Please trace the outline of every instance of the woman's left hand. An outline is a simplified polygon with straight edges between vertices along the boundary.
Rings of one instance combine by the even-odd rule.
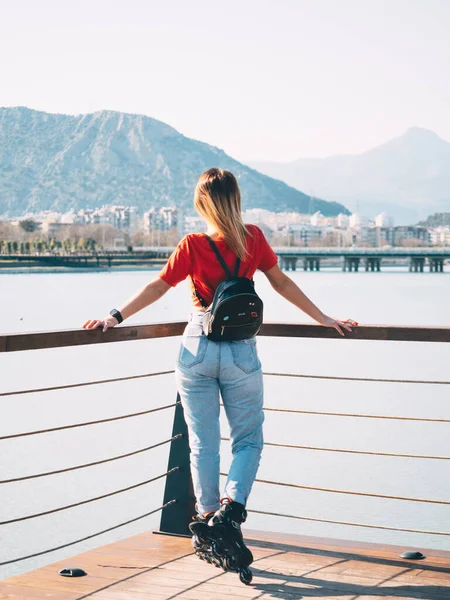
[[[352,327],[356,327],[358,324],[357,322],[350,319],[344,320],[346,321],[331,318],[325,315],[324,314],[324,318],[319,321],[322,326],[335,328],[341,336],[344,336],[343,328],[350,332],[352,331]]]

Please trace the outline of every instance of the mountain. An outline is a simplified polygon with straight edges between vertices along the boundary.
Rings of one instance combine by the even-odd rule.
[[[428,216],[428,218],[423,221],[418,223],[418,225],[423,226],[428,228],[443,227],[450,227],[450,212],[446,213],[436,213],[432,215]]]
[[[54,210],[59,212],[99,207],[104,204],[124,204],[137,206],[141,213],[153,206],[159,207],[170,204],[193,210],[193,193],[199,174],[214,166],[231,170],[238,178],[242,192],[244,209],[260,207],[276,212],[287,211],[308,212],[310,208],[330,216],[349,211],[338,203],[314,199],[312,207],[309,196],[238,162],[216,147],[185,137],[167,124],[145,116],[108,111],[76,116],[43,113],[22,107],[0,108],[0,215],[20,216],[29,211]]]
[[[415,127],[408,130],[405,134],[362,154],[335,156],[322,159],[301,159],[288,163],[278,163],[250,161],[250,165],[264,173],[281,180],[308,193],[325,197],[331,200],[345,203],[352,209],[369,216],[385,211],[393,216],[398,224],[412,223],[424,218],[432,212],[445,212],[450,210],[450,144],[431,131]]]

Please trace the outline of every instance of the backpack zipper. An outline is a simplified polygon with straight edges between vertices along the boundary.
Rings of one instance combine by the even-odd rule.
[[[225,335],[224,334],[224,329],[227,327],[235,327],[233,328],[240,327],[246,327],[250,325],[252,325],[252,323],[247,323],[249,324],[230,325],[222,325],[221,328],[221,336]]]
[[[211,305],[211,311],[216,310],[220,307],[223,303],[228,301],[228,299],[221,300],[221,301],[215,305],[214,306],[214,301]],[[253,295],[246,292],[242,293],[241,293],[233,295],[233,298],[236,298],[240,296],[244,296]],[[259,300],[262,300],[259,298],[258,296]],[[255,295],[257,295],[256,292]]]

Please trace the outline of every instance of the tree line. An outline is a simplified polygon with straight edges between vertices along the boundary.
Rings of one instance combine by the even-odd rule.
[[[42,231],[41,223],[37,222],[32,219],[24,219],[14,224],[8,221],[0,221],[0,254],[32,254],[45,252],[58,253],[92,253],[114,249],[125,249],[130,252],[136,247],[159,245],[160,246],[175,246],[181,238],[179,232],[174,229],[168,231],[146,232],[141,229],[133,233],[116,228],[109,224],[69,224],[56,228],[50,232]]]
[[[38,239],[25,241],[9,240],[0,240],[0,253],[9,255],[14,254],[28,255],[45,252],[59,253],[63,252],[67,253],[84,252],[95,252],[98,250],[96,241],[91,238],[65,239],[61,241],[51,237],[49,240]]]

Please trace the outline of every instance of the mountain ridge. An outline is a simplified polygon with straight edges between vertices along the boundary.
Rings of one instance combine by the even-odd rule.
[[[231,170],[236,176],[241,186],[244,208],[266,208],[278,212],[286,210],[308,212],[311,198],[302,192],[240,163],[215,146],[186,137],[171,126],[152,117],[108,110],[78,115],[68,115],[38,111],[24,107],[2,107],[0,111],[0,214],[16,216],[32,211],[53,210],[60,212],[88,207],[95,208],[105,204],[123,204],[136,205],[141,213],[151,207],[172,204],[193,212],[193,193],[199,174],[214,166]],[[331,216],[348,210],[339,203],[315,199],[313,208]]]
[[[389,212],[398,220],[416,222],[432,212],[444,212],[450,210],[450,143],[430,130],[419,127],[411,127],[403,134],[359,154],[334,155],[326,158],[300,159],[284,163],[275,163],[268,161],[247,161],[250,165],[295,187],[302,187],[306,192],[323,195],[332,200],[344,203],[353,209],[368,215],[384,211]]]

